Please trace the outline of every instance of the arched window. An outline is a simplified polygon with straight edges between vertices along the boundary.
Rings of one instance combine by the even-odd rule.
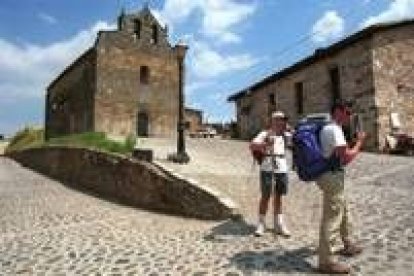
[[[152,37],[151,41],[153,44],[157,44],[158,42],[158,30],[157,25],[153,24],[155,25],[152,25]]]
[[[140,83],[143,84],[149,84],[150,72],[149,67],[147,66],[141,66],[140,69]]]
[[[141,36],[141,21],[139,19],[135,19],[134,22],[134,33],[137,39],[138,37],[138,40]]]
[[[295,94],[296,110],[298,115],[300,115],[304,113],[304,91],[303,82],[298,82],[296,83],[295,84]]]
[[[137,116],[137,136],[144,137],[148,137],[149,121],[149,119],[147,113],[143,112],[139,112]]]

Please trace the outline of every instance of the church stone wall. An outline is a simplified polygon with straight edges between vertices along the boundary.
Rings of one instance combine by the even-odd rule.
[[[169,44],[167,28],[159,24],[148,8],[144,8],[141,12],[130,14],[121,14],[118,20],[118,29],[114,31],[99,31],[95,45],[72,64],[49,86],[46,101],[46,132],[49,137],[89,131],[102,132],[116,136],[138,135],[145,136],[170,137],[176,135],[178,111],[179,75],[179,67],[176,53],[173,47]]]
[[[177,59],[170,49],[154,48],[135,44],[133,36],[123,33],[114,33],[108,32],[101,34],[97,47],[98,54],[97,65],[97,87],[95,117],[95,123],[97,131],[102,131],[116,135],[137,134],[137,117],[140,112],[148,115],[148,135],[161,137],[175,134],[178,110],[178,66]],[[148,83],[141,83],[141,69],[145,65],[148,69]]]
[[[47,138],[61,135],[65,135],[90,131],[94,130],[93,117],[96,70],[96,55],[94,49],[88,51],[63,72],[49,87],[47,91],[46,104],[46,112],[45,125]]]
[[[380,141],[380,147],[383,147],[385,142],[385,136],[391,132],[390,118],[390,114],[394,112],[398,113],[400,118],[402,128],[401,131],[414,135],[414,57],[413,53],[414,49],[414,26],[410,25],[406,25],[401,27],[376,34],[374,38],[374,73],[375,79],[376,101],[379,110],[378,119]]]
[[[114,32],[101,32],[98,37],[96,48],[98,53],[97,64],[97,92],[95,102],[95,122],[96,130],[112,134],[125,136],[131,134],[147,136],[168,137],[174,136],[177,128],[179,82],[178,62],[177,57],[167,38],[167,29],[161,26],[148,10],[144,10],[137,14],[127,15],[121,15],[118,24],[118,30]],[[145,117],[144,121],[140,120],[138,116]],[[144,124],[145,131],[141,131]]]

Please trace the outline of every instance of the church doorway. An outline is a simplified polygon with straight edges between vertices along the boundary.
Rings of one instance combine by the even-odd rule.
[[[140,112],[138,113],[137,122],[137,136],[144,137],[148,137],[148,128],[149,124],[148,115],[144,112]]]

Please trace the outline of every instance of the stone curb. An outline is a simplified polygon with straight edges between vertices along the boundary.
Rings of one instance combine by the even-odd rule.
[[[174,215],[210,220],[221,220],[231,218],[239,214],[235,204],[229,199],[223,197],[216,191],[199,183],[193,179],[189,179],[157,163],[142,161],[120,155],[83,148],[61,147],[48,147],[46,148],[34,148],[13,153],[7,156],[25,166],[66,184],[92,191],[104,197],[109,197],[117,200],[122,203],[136,207]]]
[[[238,205],[230,198],[222,195],[219,191],[209,186],[199,183],[198,181],[188,177],[186,177],[165,166],[159,162],[154,160],[152,163],[153,164],[162,171],[169,176],[185,182],[195,187],[212,196],[222,205],[227,209],[230,210],[230,218],[239,218],[242,216],[239,209]]]

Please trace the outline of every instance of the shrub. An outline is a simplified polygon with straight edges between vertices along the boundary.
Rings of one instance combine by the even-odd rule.
[[[112,141],[106,137],[105,133],[95,132],[88,132],[84,133],[71,135],[53,138],[47,141],[46,145],[60,145],[71,146],[92,148],[110,152],[113,152],[125,154],[130,152],[133,150],[135,143],[135,138],[129,137],[123,142]]]
[[[89,132],[51,138],[45,142],[44,139],[44,130],[42,129],[25,128],[17,133],[11,140],[8,146],[5,150],[5,153],[36,147],[47,146],[67,146],[97,149],[104,151],[125,154],[131,153],[134,148],[136,140],[136,136],[131,135],[126,138],[124,142],[113,141],[107,138],[105,133],[97,132]]]
[[[23,150],[28,148],[39,147],[43,145],[44,143],[44,130],[42,129],[29,127],[25,127],[23,130],[19,131],[11,138],[10,142],[6,148],[4,153],[10,153],[10,152]]]
[[[137,139],[135,135],[128,135],[125,141],[125,147],[131,152],[132,152],[134,148],[136,143],[136,139]]]

